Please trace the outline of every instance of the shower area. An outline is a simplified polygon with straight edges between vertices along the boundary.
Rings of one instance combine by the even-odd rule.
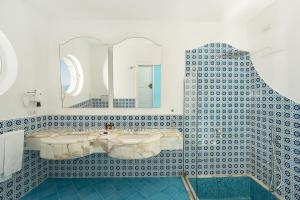
[[[281,140],[276,129],[276,101],[264,99],[272,96],[271,89],[262,81],[252,65],[249,52],[241,51],[227,44],[219,43],[212,43],[199,48],[186,51],[186,62],[184,88],[184,115],[183,120],[184,142],[184,150],[183,157],[185,179],[192,190],[194,199],[237,199],[269,200],[281,198],[275,194],[282,194],[282,172],[281,167],[282,161],[280,157]],[[284,99],[279,100],[284,104]]]

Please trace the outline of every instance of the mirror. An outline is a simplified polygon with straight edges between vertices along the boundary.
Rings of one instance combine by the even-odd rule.
[[[161,100],[161,66],[162,48],[152,41],[144,38],[129,38],[113,46],[113,104],[114,108],[160,108]]]
[[[108,46],[96,39],[85,37],[77,37],[66,42],[60,46],[60,61],[61,83],[61,95],[63,107],[68,108],[109,108],[109,97],[108,52]]]
[[[3,66],[2,61],[3,63],[1,56],[1,52],[0,54],[0,77],[2,73],[2,64]],[[1,48],[0,50],[1,51]]]
[[[0,95],[2,95],[8,91],[12,86],[15,82],[17,77],[18,71],[18,63],[16,54],[14,49],[8,38],[5,35],[5,34],[0,31]]]

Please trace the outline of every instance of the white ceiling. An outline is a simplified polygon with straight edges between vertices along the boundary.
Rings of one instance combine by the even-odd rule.
[[[274,0],[24,0],[42,14],[52,19],[67,20],[146,20],[190,20],[210,22],[221,21],[227,16],[232,17],[232,13],[245,12],[254,12],[252,10],[263,9],[266,3]]]

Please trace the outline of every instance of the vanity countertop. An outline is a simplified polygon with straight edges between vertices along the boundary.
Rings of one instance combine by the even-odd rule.
[[[41,158],[55,160],[59,160],[72,159],[85,156],[94,153],[107,153],[112,157],[120,159],[142,159],[158,155],[161,150],[181,150],[183,147],[183,139],[182,134],[176,129],[116,129],[107,131],[103,130],[98,130],[78,131],[67,129],[49,129],[38,132],[28,134],[25,138],[25,150],[35,150],[40,151]]]

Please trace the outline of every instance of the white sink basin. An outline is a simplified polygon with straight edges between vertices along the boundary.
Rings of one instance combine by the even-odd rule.
[[[132,134],[130,135],[120,135],[115,139],[111,141],[110,140],[109,156],[120,159],[140,159],[152,157],[157,155],[161,152],[160,139],[161,135],[156,135],[136,134]]]
[[[41,147],[40,154],[42,158],[49,158],[53,159],[58,160],[72,159],[85,156],[90,154],[93,153],[93,147],[91,146],[91,142],[95,141],[97,138],[97,136],[91,135],[64,135],[60,136],[52,137],[41,139]]]
[[[131,144],[142,143],[146,143],[156,141],[160,139],[160,135],[156,135],[140,134],[136,134],[132,135],[122,135],[117,137],[118,141],[119,141],[123,144]]]
[[[98,136],[86,135],[64,135],[62,136],[51,137],[47,138],[41,139],[42,143],[53,144],[69,144],[81,142],[90,142],[96,139],[97,137]]]

